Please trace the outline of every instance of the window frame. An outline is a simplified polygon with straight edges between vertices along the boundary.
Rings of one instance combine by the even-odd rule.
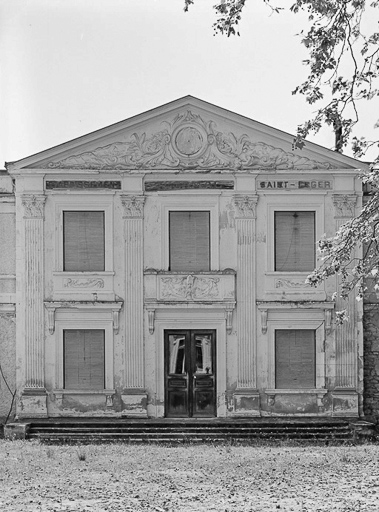
[[[296,275],[307,276],[311,271],[283,271],[275,271],[275,212],[304,211],[314,212],[315,232],[315,239],[316,243],[315,250],[315,266],[317,267],[319,263],[319,257],[317,249],[317,241],[321,239],[324,232],[324,198],[322,195],[319,202],[309,202],[310,197],[291,196],[287,195],[288,202],[284,203],[283,196],[274,200],[268,204],[268,222],[267,227],[268,231],[267,244],[267,274],[278,276]]]
[[[261,313],[261,328],[263,328],[262,320],[264,316],[267,320],[267,327],[263,331],[268,345],[267,360],[268,376],[266,393],[281,394],[292,393],[296,394],[307,393],[317,393],[325,391],[325,343],[328,335],[325,330],[325,320],[327,311],[333,309],[333,304],[330,303],[323,308],[315,305],[311,305],[307,308],[295,308],[284,305],[273,305],[262,304],[258,306]],[[308,329],[316,331],[316,388],[305,388],[275,389],[275,331],[285,329]]]
[[[105,266],[105,211],[101,210],[68,210],[64,209],[62,212],[63,236],[63,272],[89,272],[93,273],[102,272],[106,271]],[[66,225],[65,214],[68,213],[102,213],[103,242],[102,247],[103,254],[104,268],[102,269],[91,269],[87,270],[79,269],[65,269],[66,263],[66,245],[65,247],[66,241],[66,234],[65,223]]]
[[[325,367],[324,336],[323,321],[312,319],[310,314],[307,319],[301,320],[297,319],[292,322],[273,321],[269,322],[268,328],[269,348],[269,380],[268,385],[269,389],[275,390],[279,393],[286,393],[293,391],[294,393],[311,392],[312,390],[323,389],[325,386]],[[276,330],[302,330],[306,329],[315,331],[315,356],[316,366],[315,370],[316,380],[316,388],[291,388],[287,389],[281,388],[276,388],[275,347],[275,342]],[[289,316],[289,312],[286,312],[287,316]]]
[[[169,218],[168,222],[169,222],[168,230],[169,240],[168,239],[169,245],[169,270],[172,272],[187,272],[189,268],[185,268],[180,270],[171,270],[172,262],[172,254],[171,247],[172,249],[171,230],[172,223],[171,218],[171,213],[183,212],[191,214],[194,213],[203,213],[208,214],[207,218],[208,228],[208,259],[207,263],[208,269],[201,269],[194,271],[189,272],[206,272],[210,271],[211,267],[211,216],[209,210],[169,210],[168,214]]]
[[[274,271],[277,272],[287,273],[290,272],[303,272],[298,270],[290,270],[276,269],[277,259],[278,259],[277,254],[278,254],[277,249],[278,242],[277,237],[277,230],[276,225],[278,221],[278,214],[289,213],[299,214],[304,213],[308,213],[313,214],[313,227],[312,225],[313,235],[314,239],[313,240],[314,249],[313,256],[313,262],[311,267],[304,272],[310,272],[315,268],[317,255],[316,238],[316,211],[301,210],[297,209],[298,210],[274,210],[274,255],[273,253],[274,260]],[[301,246],[301,240],[300,243]]]
[[[100,195],[91,194],[91,196],[85,196],[71,193],[69,197],[60,197],[56,200],[55,209],[55,216],[57,229],[55,235],[55,271],[67,274],[74,274],[78,273],[86,275],[89,274],[100,274],[113,271],[113,206],[114,194]],[[104,233],[105,263],[103,271],[74,271],[64,270],[64,217],[63,212],[68,211],[99,211],[104,212]]]
[[[310,388],[315,390],[316,384],[316,369],[317,365],[316,354],[316,330],[314,329],[305,328],[299,329],[300,328],[294,329],[285,329],[275,328],[273,335],[274,335],[274,350],[275,366],[275,389],[289,389],[285,387],[278,387],[277,369],[277,352],[278,340],[277,335],[279,331],[281,332],[285,331],[286,332],[291,332],[293,333],[301,331],[309,331],[313,333],[313,341],[312,339],[313,347],[313,352],[314,352],[313,356],[314,368],[313,367],[314,375],[314,383]],[[305,386],[300,387],[295,387],[292,389],[309,389]]]
[[[101,393],[106,394],[114,389],[114,340],[113,317],[112,312],[104,310],[88,311],[82,311],[79,309],[72,311],[62,308],[62,310],[57,309],[55,326],[56,336],[56,350],[55,373],[55,389],[67,394],[94,394]],[[92,330],[94,329],[104,330],[104,349],[105,387],[100,389],[64,389],[64,330]]]
[[[88,392],[95,390],[103,390],[106,388],[105,383],[105,329],[70,329],[64,328],[63,331],[63,388],[65,391],[78,390],[82,390]],[[66,346],[66,339],[65,335],[67,331],[77,331],[81,332],[88,331],[99,331],[103,333],[103,337],[102,341],[103,345],[103,359],[102,363],[103,369],[103,386],[98,388],[90,388],[92,387],[83,388],[79,386],[77,387],[67,387],[66,376],[66,365],[67,367],[66,358],[67,349]]]
[[[210,270],[203,273],[219,270],[219,200],[220,192],[216,191],[211,194],[204,194],[199,195],[195,190],[196,195],[192,194],[175,194],[175,197],[162,195],[161,217],[162,221],[161,230],[162,237],[161,254],[162,269],[168,271],[170,262],[169,231],[169,211],[206,211],[210,213],[210,234],[209,238],[210,246]],[[186,273],[186,271],[178,271],[175,273]]]

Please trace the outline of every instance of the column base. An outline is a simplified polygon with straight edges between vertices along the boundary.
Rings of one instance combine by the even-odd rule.
[[[255,416],[261,416],[260,409],[260,396],[257,390],[240,389],[242,390],[236,390],[233,395],[233,399],[234,407],[233,416],[244,416],[248,417]]]
[[[338,417],[359,417],[358,401],[359,403],[359,395],[355,389],[337,389],[332,390],[333,412],[333,416]]]
[[[121,393],[122,404],[123,408],[121,413],[122,417],[147,418],[147,393],[143,390],[126,390],[122,395]]]
[[[25,388],[20,397],[17,409],[17,414],[18,418],[48,418],[47,405],[47,391],[43,388]]]

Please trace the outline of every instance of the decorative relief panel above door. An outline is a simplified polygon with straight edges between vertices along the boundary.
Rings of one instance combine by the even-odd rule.
[[[162,277],[160,281],[160,295],[162,299],[171,300],[169,299],[179,300],[196,300],[207,299],[209,300],[219,298],[220,294],[219,285],[220,278],[206,277],[189,275],[185,277]]]
[[[209,272],[191,274],[162,272],[158,272],[154,270],[147,270],[145,273],[145,301],[170,302],[233,302],[235,301],[235,271],[215,272]]]
[[[70,156],[61,160],[48,162],[47,167],[53,169],[95,169],[106,170],[129,169],[172,169],[176,168],[193,169],[223,169],[238,170],[261,169],[271,170],[284,169],[328,169],[332,167],[330,163],[313,160],[259,141],[252,140],[247,134],[217,131],[215,121],[204,121],[200,115],[188,110],[184,113],[179,114],[172,120],[162,122],[163,129],[150,134],[142,133],[133,133],[128,141],[118,141],[95,149]]]
[[[183,307],[190,308],[198,308],[201,303],[201,308],[208,308],[213,309],[218,308],[224,310],[226,323],[226,330],[229,335],[232,331],[232,323],[233,313],[236,303],[236,272],[230,268],[222,271],[216,271],[189,273],[162,271],[158,271],[154,269],[146,269],[144,273],[144,302],[148,315],[149,331],[152,335],[154,331],[155,310],[162,308],[177,308],[179,315]]]

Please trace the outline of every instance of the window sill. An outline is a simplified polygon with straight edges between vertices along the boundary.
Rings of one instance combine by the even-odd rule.
[[[52,392],[57,396],[68,395],[112,395],[116,393],[115,389],[109,389],[95,390],[97,389],[92,390],[88,389],[83,390],[77,389],[57,389]]]
[[[83,276],[83,275],[87,277],[94,276],[111,276],[115,275],[115,271],[54,271],[53,274],[55,276],[65,276],[69,275],[78,276]]]
[[[289,276],[293,277],[296,276],[303,277],[304,275],[305,279],[314,269],[312,269],[308,271],[269,271],[265,272],[265,275],[268,276],[282,277]]]
[[[269,395],[286,394],[325,394],[329,391],[328,390],[324,388],[301,388],[297,389],[267,389],[265,390],[265,394]]]

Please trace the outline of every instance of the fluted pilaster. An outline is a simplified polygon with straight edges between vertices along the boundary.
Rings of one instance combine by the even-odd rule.
[[[125,340],[126,366],[126,388],[139,389],[144,390],[144,352],[143,319],[143,209],[145,200],[145,196],[136,196],[122,195],[121,200],[124,210],[125,261],[125,274],[126,278],[125,287],[126,291],[125,298],[125,327],[126,331]]]
[[[346,302],[340,298],[341,290],[341,283],[339,279],[337,281],[337,296],[336,309],[347,309],[347,314],[349,319],[336,329],[336,387],[349,389],[356,388],[357,384],[357,335],[355,321],[357,317],[357,304],[355,297],[351,297],[348,301],[346,308]],[[354,194],[333,194],[333,201],[335,209],[336,230],[350,218],[355,215],[355,207],[358,197]]]
[[[44,390],[45,383],[44,372],[45,357],[44,352],[44,281],[43,277],[44,271],[43,265],[44,259],[44,206],[46,198],[44,195],[32,195],[26,194],[21,197],[24,210],[25,246],[25,286],[24,290],[25,318],[25,389],[32,391]]]
[[[254,281],[255,273],[255,239],[256,205],[259,197],[255,195],[234,196],[234,204],[236,208],[237,250],[237,325],[238,347],[238,389],[256,389],[256,347],[255,324],[255,285]]]

